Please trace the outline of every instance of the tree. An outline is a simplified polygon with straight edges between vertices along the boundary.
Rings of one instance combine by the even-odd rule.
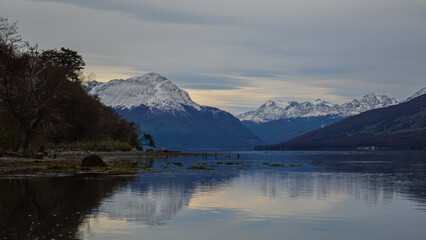
[[[12,24],[8,23],[7,19],[0,17],[0,150],[22,151],[25,155],[42,148],[46,144],[56,144],[77,141],[115,141],[128,144],[134,147],[140,147],[139,136],[136,127],[120,117],[114,110],[100,103],[97,97],[88,95],[81,84],[83,76],[82,72],[85,64],[82,57],[76,51],[65,48],[40,51],[37,46],[32,47],[27,43],[23,43],[17,31],[16,22]],[[146,143],[153,147],[154,143],[147,138]]]
[[[45,61],[49,62],[65,69],[67,73],[67,77],[72,81],[80,81],[80,75],[83,69],[84,69],[85,63],[81,55],[78,54],[77,51],[62,47],[60,50],[54,49],[42,51],[41,58]]]
[[[17,48],[18,44],[22,44],[22,39],[18,32],[17,21],[11,24],[9,23],[7,18],[0,17],[0,45],[3,47],[7,47],[11,49]]]
[[[154,148],[156,147],[152,136],[150,134],[144,133],[143,134],[141,138],[141,144],[142,146],[146,146]]]

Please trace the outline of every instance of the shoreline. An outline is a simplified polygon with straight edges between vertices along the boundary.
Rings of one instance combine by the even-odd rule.
[[[35,158],[13,157],[0,157],[0,176],[10,176],[12,177],[22,175],[34,175],[57,174],[55,175],[66,174],[93,173],[118,173],[139,171],[147,169],[132,167],[130,163],[127,160],[138,158],[163,158],[186,157],[205,156],[205,153],[184,153],[176,151],[158,152],[146,152],[136,151],[124,152],[118,151],[108,152],[86,151],[69,151],[65,152],[57,152],[55,153],[40,159]],[[81,167],[82,159],[91,155],[99,155],[108,166],[106,167]],[[206,154],[209,156],[213,156],[216,154]]]

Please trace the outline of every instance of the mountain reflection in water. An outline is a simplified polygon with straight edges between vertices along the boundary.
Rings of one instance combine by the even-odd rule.
[[[425,229],[419,226],[426,221],[426,173],[425,151],[401,152],[388,152],[255,152],[241,153],[240,161],[245,163],[246,168],[224,164],[212,171],[197,171],[178,168],[157,173],[142,173],[133,177],[89,177],[85,176],[20,179],[0,179],[0,236],[10,239],[61,238],[74,239],[210,239],[257,239],[261,237],[276,239],[285,234],[290,239],[358,239],[363,237],[395,239],[404,236],[408,239],[422,239],[426,233]],[[155,160],[152,164],[153,170],[162,170],[161,165],[165,160]],[[198,162],[198,158],[184,158],[181,162]],[[288,167],[271,167],[270,163],[279,163]],[[303,167],[289,167],[290,163],[302,163]],[[216,160],[204,161],[210,166],[216,165]]]
[[[160,225],[165,223],[185,207],[189,205],[192,195],[196,192],[200,191],[213,192],[217,189],[219,189],[234,178],[238,176],[237,174],[217,174],[213,173],[201,174],[178,174],[174,175],[157,173],[142,176],[136,180],[131,184],[105,200],[99,209],[111,219],[124,219],[127,221],[133,221],[150,225]]]

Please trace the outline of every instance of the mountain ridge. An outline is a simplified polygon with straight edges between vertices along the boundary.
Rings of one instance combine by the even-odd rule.
[[[126,79],[115,79],[105,83],[93,82],[85,84],[86,90],[92,95],[97,95],[103,103],[114,108],[129,109],[143,105],[148,106],[150,109],[160,111],[180,111],[184,110],[183,105],[192,107],[199,110],[200,109],[200,105],[192,101],[192,100],[187,92],[183,90],[166,78],[157,73],[148,73],[146,74]]]
[[[315,117],[331,115],[335,115],[339,117],[346,117],[351,116],[373,109],[380,108],[397,104],[398,101],[385,95],[375,95],[373,92],[360,98],[355,99],[350,102],[339,105],[319,99],[318,99],[313,102],[302,102],[300,103],[296,101],[285,102],[280,100],[269,100],[255,110],[240,114],[236,116],[241,121],[249,121],[257,123],[263,123],[281,119],[285,119],[309,117]]]
[[[255,149],[259,150],[310,149],[346,149],[369,148],[414,149],[426,149],[426,95],[422,95],[409,101],[383,108],[367,111],[355,116],[350,117],[327,127],[310,132],[283,143],[267,146],[260,146]]]
[[[405,102],[409,101],[415,98],[426,94],[426,87],[423,88],[415,93],[411,96],[405,100]]]
[[[361,98],[355,99],[353,101],[339,105],[330,103],[320,99],[310,102],[299,103],[294,101],[290,102],[274,101],[270,100],[256,110],[239,115],[241,122],[262,140],[267,144],[275,144],[285,142],[309,132],[325,127],[347,118],[353,115],[357,115],[370,109],[377,109],[389,105],[395,105],[396,100],[382,95],[377,95],[370,93]],[[412,99],[417,96],[420,96],[426,93],[426,88],[423,88],[404,101]]]

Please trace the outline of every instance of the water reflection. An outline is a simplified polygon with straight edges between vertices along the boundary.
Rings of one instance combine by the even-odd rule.
[[[336,175],[337,174],[347,173],[356,174],[360,180],[362,185],[358,188],[351,185],[343,187],[347,189],[357,190],[352,194],[355,196],[363,195],[364,200],[368,202],[386,201],[386,199],[392,199],[396,194],[400,194],[418,203],[420,209],[426,210],[426,151],[392,151],[372,152],[368,151],[366,152],[329,152],[320,154],[305,156],[305,159],[315,166],[320,167]]]
[[[0,179],[0,238],[19,239],[53,238],[86,239],[200,239],[246,239],[270,238],[281,239],[284,235],[290,239],[401,239],[423,239],[426,231],[421,225],[426,221],[426,164],[423,152],[297,152],[257,153],[241,154],[241,159],[247,167],[241,170],[239,165],[224,164],[212,171],[195,171],[176,166],[165,169],[162,160],[150,161],[150,167],[162,173],[144,173],[131,177],[84,176],[60,178]],[[303,167],[272,167],[261,163],[278,163],[288,166],[292,163],[304,163]],[[200,159],[186,159],[185,166],[193,164]],[[203,162],[209,166],[217,165],[216,160]]]
[[[424,175],[425,164],[415,158],[402,164],[389,156],[385,160],[380,156],[363,155],[363,161],[369,160],[361,164],[358,158],[351,159],[347,154],[334,156],[335,162],[329,163],[331,157],[312,158],[308,155],[270,157],[259,160],[259,156],[245,156],[245,161],[250,163],[251,167],[240,171],[231,171],[226,174],[224,170],[207,171],[196,174],[190,171],[143,175],[126,187],[104,201],[100,208],[101,216],[93,216],[92,220],[81,228],[86,239],[112,239],[116,236],[124,236],[128,239],[254,239],[264,238],[279,239],[284,235],[289,239],[358,239],[362,238],[385,239],[423,239],[426,230],[421,226],[426,219],[422,202],[424,202]],[[264,160],[270,162],[280,162],[287,165],[291,162],[304,162],[304,167],[298,168],[268,167],[260,163]],[[87,224],[91,224],[91,231],[86,231]]]
[[[104,198],[113,194],[116,190],[130,182],[132,178],[126,177],[112,178],[84,176],[84,177],[43,178],[23,179],[0,179],[0,233],[1,239],[78,239],[79,226],[87,216],[97,209],[101,202]]]
[[[106,215],[111,219],[124,219],[127,221],[133,221],[150,225],[161,225],[171,218],[188,205],[194,193],[202,191],[211,193],[216,189],[220,189],[238,175],[235,173],[226,174],[214,172],[210,172],[203,174],[199,174],[190,172],[186,174],[164,174],[160,173],[154,174],[143,174],[129,186],[120,190],[120,191],[105,200],[100,207],[100,211]]]

